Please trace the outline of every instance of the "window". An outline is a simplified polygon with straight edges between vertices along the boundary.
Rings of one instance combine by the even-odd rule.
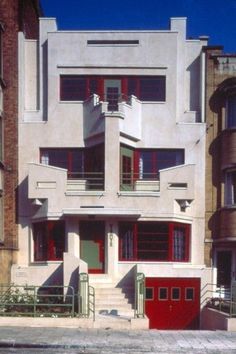
[[[160,287],[159,289],[158,287],[158,298],[161,302],[162,301],[168,300],[168,288],[164,287]]]
[[[177,301],[180,300],[180,288],[173,287],[172,289],[171,287],[171,300]]]
[[[158,222],[124,223],[119,223],[119,238],[120,260],[127,261],[162,261],[185,262],[189,261],[189,233],[190,229],[189,225],[173,223]]]
[[[103,99],[107,99],[104,96],[106,89],[106,80],[119,80],[121,83],[122,92],[118,94],[127,100],[127,96],[134,95],[139,99],[143,101],[158,101],[162,102],[165,101],[166,91],[166,76],[99,76],[76,75],[60,75],[60,101],[83,101],[90,97],[94,93],[98,94]],[[117,94],[116,92],[112,92],[112,94]],[[114,110],[112,106],[112,110]]]
[[[40,162],[43,164],[49,165],[66,169],[68,170],[68,179],[86,179],[87,183],[86,182],[87,189],[103,190],[104,186],[104,145],[100,144],[90,148],[43,148],[40,151]]]
[[[236,205],[236,170],[234,170],[226,172],[225,185],[225,204],[228,205]]]
[[[41,157],[41,163],[44,164],[53,166],[63,168],[68,170],[68,177],[71,178],[78,178],[83,176],[84,168],[84,154],[82,150],[78,149],[63,149],[57,148],[59,149],[41,149],[40,153]]]
[[[193,301],[194,299],[194,288],[185,288],[185,300],[188,301]]]
[[[226,126],[227,128],[231,128],[236,127],[236,95],[232,95],[227,98],[226,109]]]
[[[184,163],[184,149],[156,149],[151,150],[145,149],[147,150],[140,150],[136,151],[136,164],[135,169],[137,173],[136,178],[141,179],[159,179],[159,171],[163,169],[180,165]]]
[[[146,287],[145,290],[146,291],[145,295],[145,299],[148,300],[153,300],[153,296],[154,290],[153,288]]]
[[[63,252],[65,252],[65,226],[64,221],[50,221],[46,222],[35,223],[33,226],[34,251],[34,261],[44,261],[63,260]]]

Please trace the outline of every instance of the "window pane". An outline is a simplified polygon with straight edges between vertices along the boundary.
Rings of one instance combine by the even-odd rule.
[[[84,100],[87,98],[86,85],[86,78],[74,76],[61,76],[61,100],[64,101],[77,101]]]
[[[158,299],[161,300],[168,300],[168,288],[159,287],[161,288],[158,289]]]
[[[134,255],[134,240],[133,225],[123,224],[125,225],[121,225],[120,230],[120,240],[121,250],[120,248],[121,255],[121,259],[128,260],[132,260],[135,258]]]
[[[194,300],[194,288],[186,288],[185,291],[185,300],[189,301]]]
[[[63,221],[51,221],[47,222],[37,223],[33,225],[34,252],[34,261],[60,260],[64,259],[63,258],[63,253],[65,250],[65,226]]]
[[[180,288],[172,288],[171,291],[171,299],[174,300],[180,300]]]
[[[146,288],[146,292],[145,299],[148,300],[152,300],[153,298],[153,290],[155,289],[151,288]]]
[[[133,95],[137,97],[138,95],[137,84],[137,80],[139,79],[135,78],[128,78],[127,85],[128,85],[127,92],[128,96],[129,96]]]
[[[227,128],[236,127],[236,96],[229,96],[227,100]]]
[[[168,224],[162,223],[142,223],[138,225],[137,248],[138,260],[160,261],[164,261],[168,260],[169,247],[169,243]]]
[[[140,96],[139,98],[144,101],[165,101],[165,77],[152,77],[140,78]]]
[[[175,227],[173,233],[173,260],[176,261],[180,261],[185,260],[186,256],[185,252],[186,246],[186,241],[185,228],[181,227]]]
[[[234,171],[230,171],[226,173],[225,188],[225,201],[226,205],[235,205],[236,203],[236,170]]]
[[[159,170],[184,164],[184,150],[158,150],[157,154],[157,158],[158,170],[159,172]]]

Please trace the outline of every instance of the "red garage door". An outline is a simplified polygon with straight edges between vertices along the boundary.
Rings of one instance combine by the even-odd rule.
[[[146,314],[150,321],[150,328],[163,329],[199,329],[200,300],[200,278],[146,278]]]

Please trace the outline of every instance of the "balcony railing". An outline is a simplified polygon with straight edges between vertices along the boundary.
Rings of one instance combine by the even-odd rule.
[[[72,190],[84,191],[91,190],[104,190],[104,172],[68,172],[68,174],[67,189]]]
[[[124,95],[126,94],[114,93],[107,93],[109,94],[100,95],[100,100],[103,101],[108,102],[108,111],[113,111],[117,112],[119,110],[118,105],[119,103],[124,102],[130,104],[130,96]]]
[[[120,181],[121,181],[120,187],[121,191],[133,191],[152,192],[156,192],[160,191],[160,186],[159,173],[144,173],[136,172],[138,173],[130,172],[125,172],[121,173]]]

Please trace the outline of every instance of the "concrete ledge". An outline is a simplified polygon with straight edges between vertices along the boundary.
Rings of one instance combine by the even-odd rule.
[[[229,314],[224,313],[212,308],[209,308],[205,307],[202,311],[201,321],[202,325],[201,324],[201,329],[208,330],[221,330],[232,331],[236,331],[236,318],[230,318]]]
[[[85,328],[83,329],[92,328],[99,328],[124,329],[138,330],[145,329],[149,329],[149,322],[148,318],[135,318],[127,319],[105,318],[103,319],[99,318],[94,321],[90,318],[65,318],[37,317],[0,317],[0,327],[41,327],[68,328]]]
[[[13,326],[21,327],[39,327],[70,328],[94,328],[94,323],[92,319],[88,318],[64,318],[38,317],[0,317],[0,327],[15,327]]]

